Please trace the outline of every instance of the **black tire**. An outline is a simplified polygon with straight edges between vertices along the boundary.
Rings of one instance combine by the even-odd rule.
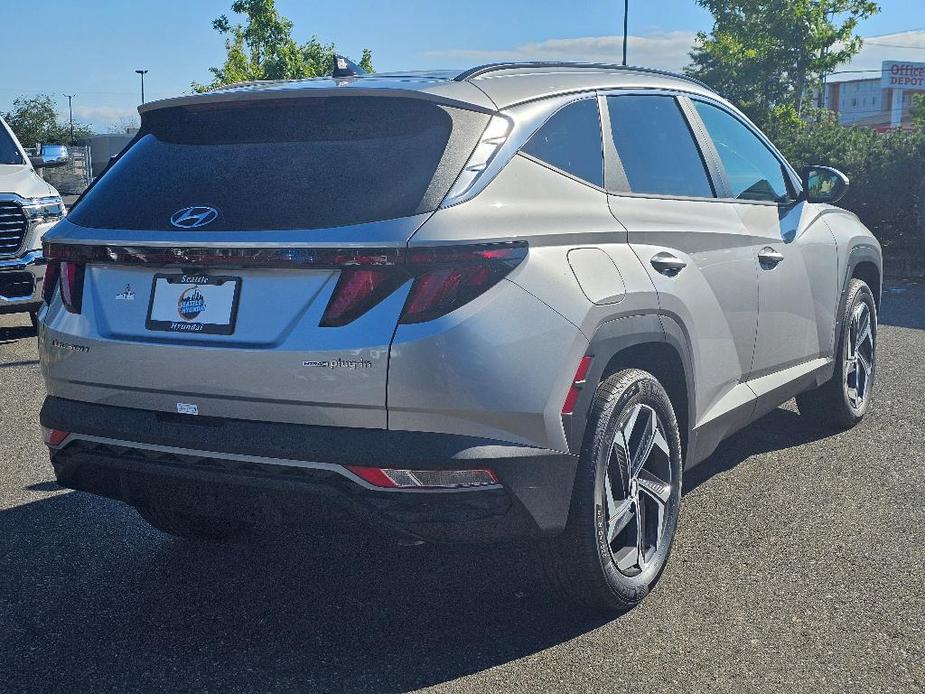
[[[831,379],[821,386],[797,396],[796,400],[800,415],[813,419],[820,426],[829,429],[842,431],[852,428],[862,420],[869,408],[874,387],[876,371],[877,310],[873,295],[868,285],[858,279],[853,279],[849,282],[841,312],[840,330],[835,355],[835,370]],[[870,319],[871,337],[869,351],[870,367],[869,376],[865,378],[864,390],[865,396],[859,407],[853,401],[849,381],[852,374],[846,350],[849,346],[848,341],[853,339],[852,330],[852,317],[862,304],[866,305]],[[859,376],[855,375],[855,386]]]
[[[29,314],[31,322],[33,329],[37,331],[38,329],[38,322],[37,313],[35,312],[29,312]]]
[[[625,612],[640,603],[655,585],[668,559],[678,520],[681,499],[682,461],[679,429],[672,405],[664,389],[652,374],[636,369],[628,369],[610,376],[598,386],[591,410],[576,477],[567,526],[563,534],[542,542],[539,548],[540,561],[547,583],[554,594],[568,602],[590,609]],[[656,504],[654,495],[648,495],[639,480],[635,486],[637,503],[642,505],[642,512],[609,514],[610,506],[633,508],[631,486],[624,477],[618,487],[625,491],[624,498],[617,500],[617,488],[608,503],[605,483],[616,465],[621,475],[627,472],[627,458],[621,445],[614,446],[618,432],[630,427],[631,440],[627,446],[631,452],[645,449],[643,441],[634,450],[635,428],[627,421],[636,411],[635,422],[642,416],[651,417],[650,411],[655,414],[663,437],[654,437],[659,449],[648,447],[653,453],[643,460],[645,469],[658,463],[658,479],[669,476],[667,488],[661,488],[665,498],[663,505]],[[631,546],[615,551],[625,541],[632,542],[638,518],[650,519],[652,506],[662,510],[663,529],[649,556],[644,549],[637,574],[623,566]],[[608,534],[611,518],[633,518],[611,539]],[[640,526],[647,529],[653,521],[649,520]]]
[[[252,537],[255,531],[255,525],[241,521],[194,514],[160,504],[150,504],[145,506],[136,507],[136,510],[143,519],[160,531],[188,540],[212,543],[233,543],[246,541]]]

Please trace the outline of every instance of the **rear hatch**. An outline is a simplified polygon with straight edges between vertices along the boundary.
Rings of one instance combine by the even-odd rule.
[[[473,150],[490,117],[484,113],[413,96],[323,96],[189,104],[145,112],[139,136],[46,238],[50,276],[43,342],[43,365],[51,395],[162,411],[316,424],[385,428],[388,348],[412,282],[406,274],[387,271],[399,265],[408,239],[440,203]]]

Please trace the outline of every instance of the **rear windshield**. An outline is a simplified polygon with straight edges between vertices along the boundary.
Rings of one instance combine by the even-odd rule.
[[[24,163],[21,155],[14,141],[1,123],[0,125],[0,164],[10,164],[12,165]]]
[[[141,131],[133,144],[72,210],[70,220],[85,227],[169,231],[173,215],[191,206],[216,208],[218,216],[201,230],[310,229],[327,228],[402,217],[435,210],[467,160],[488,121],[487,115],[412,98],[344,96],[179,107],[152,111],[144,116]]]

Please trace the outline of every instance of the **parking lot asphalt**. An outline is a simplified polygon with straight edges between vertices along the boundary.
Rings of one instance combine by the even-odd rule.
[[[399,691],[430,687],[442,691],[925,692],[925,286],[901,285],[884,294],[875,402],[867,420],[850,432],[833,435],[814,429],[789,403],[724,443],[712,458],[686,476],[680,528],[671,560],[659,584],[642,606],[619,618],[591,616],[553,605],[538,591],[528,552],[516,547],[393,547],[370,537],[284,535],[249,546],[212,546],[175,540],[147,526],[129,506],[56,487],[36,419],[44,395],[33,332],[26,317],[0,317],[0,691],[214,691]]]

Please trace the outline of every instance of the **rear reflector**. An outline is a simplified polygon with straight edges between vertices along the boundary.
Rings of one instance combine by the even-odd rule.
[[[70,434],[70,432],[42,427],[43,439],[46,444],[52,447],[56,447],[62,443]]]
[[[464,470],[416,470],[390,469],[360,466],[345,466],[352,472],[367,482],[377,487],[401,489],[444,489],[482,487],[500,484],[493,471],[486,469]]]
[[[574,408],[586,379],[592,360],[591,356],[586,355],[581,358],[571,385],[563,405],[561,413],[564,415],[569,415],[573,414]]]

